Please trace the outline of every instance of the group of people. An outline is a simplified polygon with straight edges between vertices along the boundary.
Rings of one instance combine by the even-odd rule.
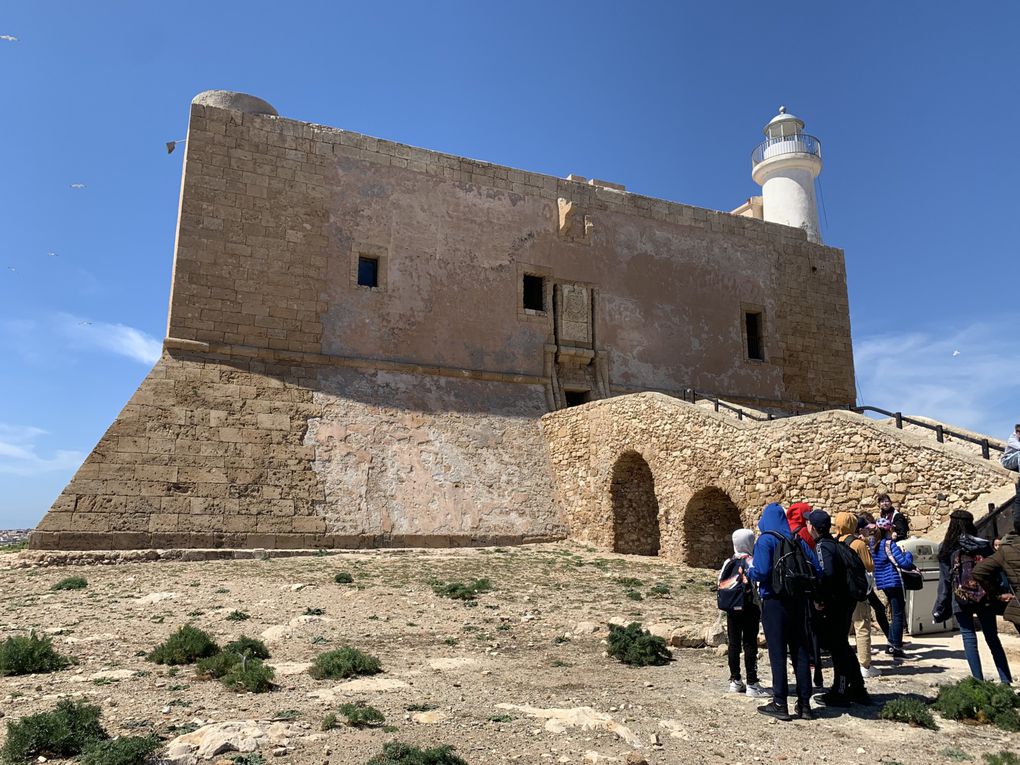
[[[770,700],[757,711],[780,720],[813,719],[812,701],[821,706],[845,707],[871,702],[864,680],[882,674],[872,663],[872,618],[887,638],[886,652],[896,663],[906,658],[903,648],[906,590],[921,587],[921,575],[914,567],[911,554],[897,543],[909,537],[909,519],[896,510],[888,494],[877,497],[879,516],[842,512],[832,516],[805,503],[766,505],[759,523],[757,539],[751,529],[739,529],[732,534],[734,553],[719,570],[719,607],[726,612],[730,691]],[[992,655],[1001,683],[1013,682],[997,632],[996,615],[1003,613],[1020,627],[1020,606],[1010,586],[1020,587],[1020,513],[1014,513],[1015,533],[1004,538],[997,549],[977,535],[973,516],[965,510],[955,510],[939,553],[940,573],[938,601],[932,613],[935,621],[958,620],[970,671],[983,680],[975,630],[979,624]],[[764,631],[772,677],[772,689],[763,688],[757,670],[758,628]],[[827,689],[823,685],[821,651],[831,655],[833,681]],[[790,714],[787,663],[793,666],[797,702]],[[850,631],[855,635],[856,653],[849,644]],[[745,675],[741,676],[741,653]]]

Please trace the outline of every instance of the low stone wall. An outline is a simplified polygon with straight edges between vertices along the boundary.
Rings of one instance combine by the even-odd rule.
[[[632,526],[643,511],[620,499],[652,492],[657,506],[659,555],[693,565],[718,565],[730,551],[729,535],[737,526],[754,527],[765,503],[805,501],[831,512],[876,510],[875,495],[885,491],[910,518],[913,533],[921,534],[945,521],[949,513],[1008,483],[1015,477],[996,463],[950,450],[932,440],[884,427],[861,415],[838,410],[767,422],[739,421],[661,394],[644,393],[596,402],[546,415],[541,422],[549,444],[558,502],[566,514],[570,537],[610,551],[616,548],[619,527]],[[651,486],[623,488],[615,477],[618,463],[629,466],[628,476],[650,475]],[[648,464],[647,472],[633,468],[638,459]]]

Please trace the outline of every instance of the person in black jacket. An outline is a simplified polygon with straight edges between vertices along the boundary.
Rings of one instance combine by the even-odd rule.
[[[959,625],[965,654],[972,676],[979,680],[984,680],[978,647],[975,620],[979,623],[1001,682],[1008,685],[1012,680],[1007,658],[997,632],[997,613],[1001,612],[995,593],[987,593],[971,572],[981,560],[993,556],[993,545],[985,539],[978,537],[973,515],[967,510],[956,510],[950,514],[950,523],[939,552],[940,579],[937,599],[932,614],[934,621],[945,621],[954,615]]]
[[[867,704],[871,701],[865,687],[858,659],[850,647],[848,636],[856,603],[849,593],[847,571],[836,547],[839,543],[831,535],[831,518],[824,510],[815,509],[806,516],[808,530],[817,541],[815,551],[822,571],[815,597],[815,607],[818,611],[821,643],[830,651],[833,664],[833,684],[831,689],[819,696],[818,700],[826,706],[848,706],[852,702]]]
[[[891,538],[895,541],[901,541],[909,538],[909,523],[907,517],[895,508],[889,494],[878,494],[877,501],[880,512],[880,517],[888,519],[892,525],[892,531]]]

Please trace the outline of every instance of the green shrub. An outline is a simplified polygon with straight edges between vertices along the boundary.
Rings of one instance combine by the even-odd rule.
[[[51,587],[51,590],[79,590],[87,587],[87,580],[80,576],[73,576],[62,579]]]
[[[655,584],[650,588],[649,593],[658,597],[664,597],[670,595],[671,593],[670,587],[664,583],[659,582]]]
[[[238,610],[234,610],[228,614],[225,618],[228,621],[234,621],[234,622],[247,620],[250,619],[250,615],[248,613]]]
[[[44,636],[39,638],[33,631],[27,636],[12,636],[0,643],[0,676],[19,675],[53,672],[62,669],[71,663],[69,659],[57,653],[53,648],[51,638]]]
[[[934,708],[948,719],[959,720],[972,720],[981,723],[990,723],[1004,730],[1011,731],[1020,731],[1020,716],[1017,711],[1020,706],[1020,697],[1008,686],[988,681],[981,681],[971,677],[954,684],[941,686]]]
[[[633,588],[643,586],[644,582],[640,579],[632,577],[621,577],[616,579],[616,582],[626,588]]]
[[[338,727],[338,719],[336,714],[332,713],[327,713],[323,718],[321,725],[321,730],[326,731],[332,730]]]
[[[384,744],[382,753],[377,755],[368,761],[367,765],[469,765],[466,761],[453,754],[453,746],[444,746],[423,750],[405,743],[394,741]]]
[[[939,752],[939,755],[952,761],[959,762],[967,761],[973,759],[973,757],[963,750],[956,747],[946,747]]]
[[[465,584],[461,582],[452,582],[444,583],[440,581],[434,581],[431,585],[434,593],[442,597],[467,601],[474,601],[480,593],[491,591],[492,587],[491,582],[485,578],[481,578]]]
[[[643,600],[643,596],[635,590],[625,590],[625,596],[629,599],[636,601],[640,601]]]
[[[382,672],[381,664],[378,659],[351,647],[346,647],[321,654],[316,658],[310,671],[311,676],[317,679],[338,678],[345,678],[362,675],[372,675]]]
[[[148,655],[147,659],[158,664],[175,665],[193,663],[199,659],[215,655],[220,650],[209,634],[191,625],[183,625],[163,643],[158,646]]]
[[[242,635],[240,638],[227,644],[223,650],[231,652],[243,656],[248,656],[253,658],[266,659],[270,658],[269,650],[261,640],[247,637]]]
[[[608,654],[624,663],[636,666],[659,665],[667,664],[672,658],[663,638],[653,636],[647,631],[642,629],[640,623],[634,622],[625,627],[610,624],[610,632],[608,640]]]
[[[237,692],[243,692],[262,693],[271,690],[273,686],[272,681],[275,673],[273,669],[258,659],[242,657],[221,679],[223,685]]]
[[[368,705],[363,702],[345,703],[340,705],[339,710],[345,717],[348,725],[358,728],[378,726],[385,722],[384,715],[377,709]]]
[[[106,741],[96,742],[87,746],[79,761],[80,765],[144,765],[163,744],[157,736],[142,736],[122,737]]]
[[[240,662],[242,658],[239,654],[228,651],[222,651],[219,653],[199,660],[196,667],[196,673],[199,677],[211,679],[220,679],[230,672],[236,664]]]
[[[982,756],[986,765],[1020,765],[1020,756],[1012,752],[1006,750],[1002,750],[997,753],[987,753]]]
[[[315,607],[309,607],[305,609],[304,615],[309,616],[321,616],[325,614],[325,610],[323,608]]]
[[[49,758],[62,758],[78,755],[91,743],[109,738],[99,723],[101,712],[99,707],[85,702],[66,699],[59,702],[53,711],[27,716],[18,721],[7,723],[7,738],[0,755],[4,762],[11,763],[27,762],[42,756]]]
[[[912,726],[926,728],[932,730],[937,730],[937,726],[934,718],[926,703],[916,698],[905,697],[894,699],[886,703],[880,713],[880,719],[907,723]]]
[[[334,581],[339,584],[350,584],[354,581],[353,577],[348,571],[342,571],[335,574]]]

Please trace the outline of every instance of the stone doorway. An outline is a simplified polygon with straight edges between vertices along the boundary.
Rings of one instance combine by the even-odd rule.
[[[708,487],[696,493],[688,503],[684,516],[684,532],[685,564],[692,567],[720,568],[724,560],[733,554],[731,532],[743,526],[740,510],[725,492],[715,487]]]
[[[611,482],[611,495],[613,519],[613,551],[617,553],[658,556],[660,545],[659,508],[655,493],[654,480],[650,467],[641,455],[632,450],[620,456],[613,468]]]

